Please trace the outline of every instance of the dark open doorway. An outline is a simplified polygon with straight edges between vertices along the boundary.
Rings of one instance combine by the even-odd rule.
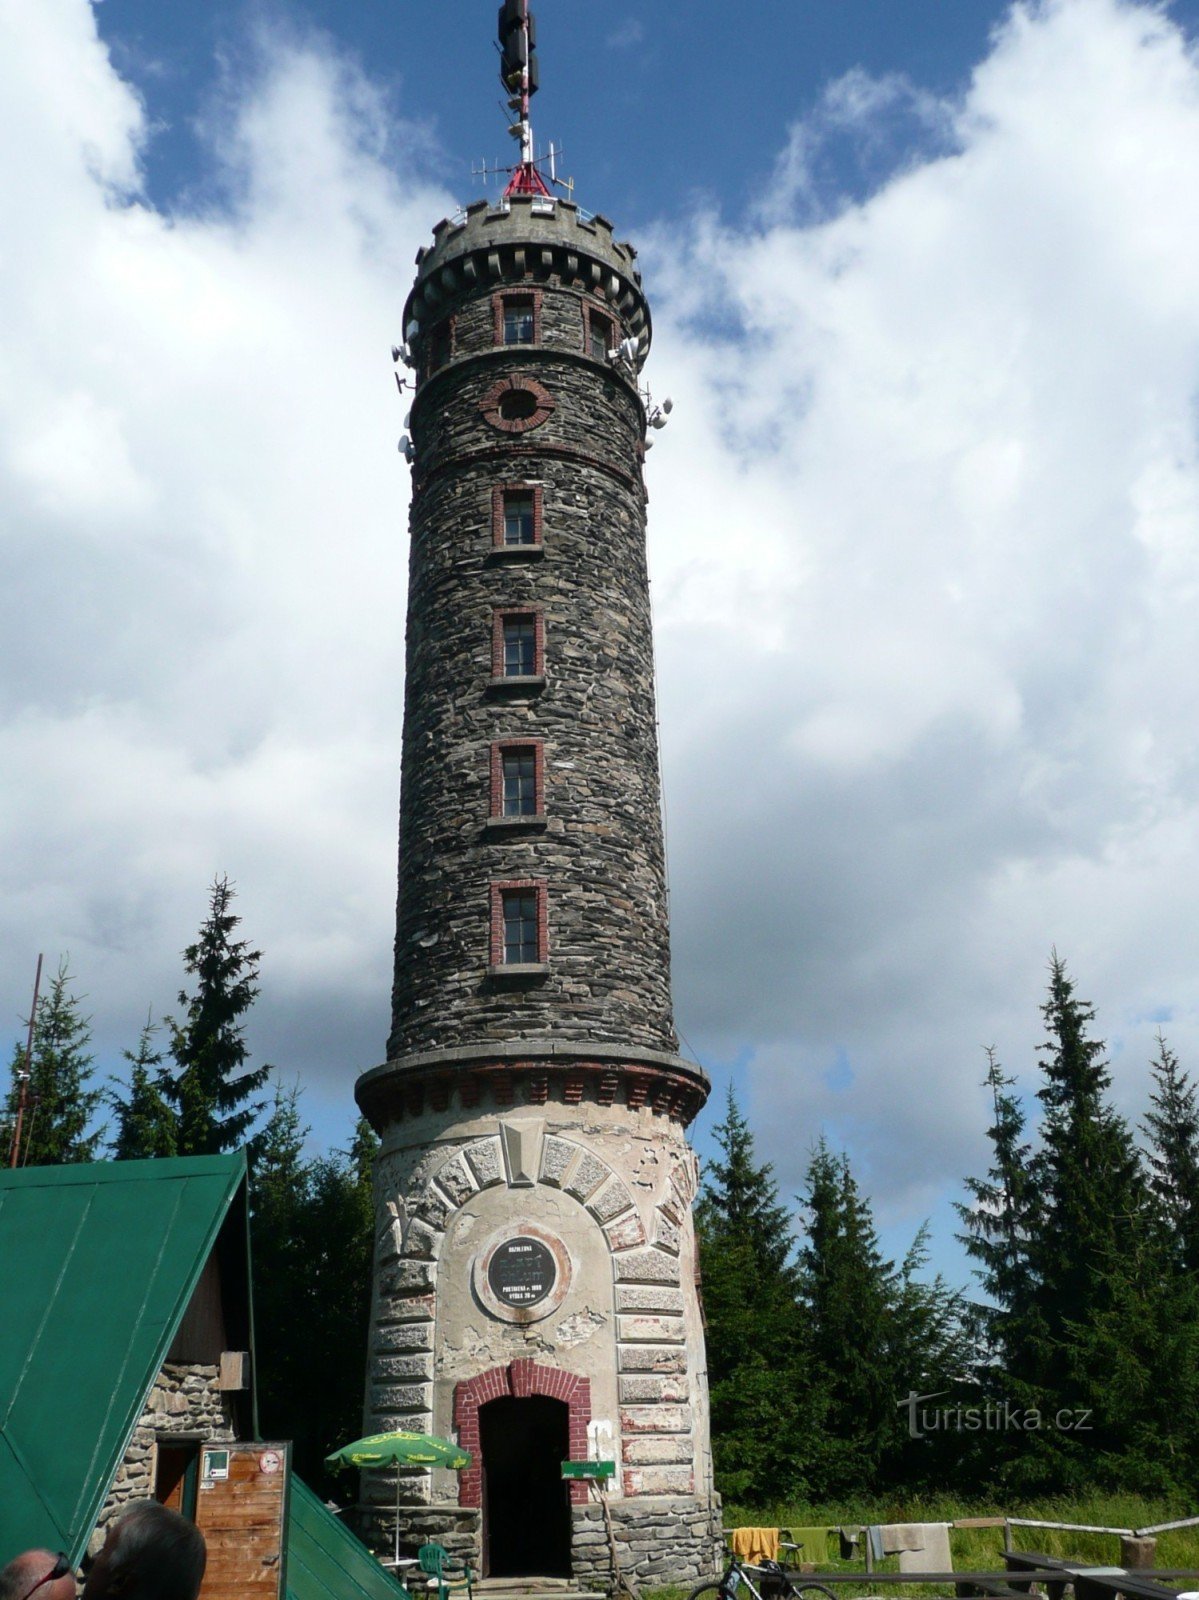
[[[195,1520],[196,1510],[199,1443],[191,1441],[165,1442],[161,1439],[157,1442],[154,1493],[157,1500],[191,1520]]]
[[[561,1463],[569,1454],[568,1408],[565,1402],[542,1396],[498,1398],[480,1407],[480,1442],[483,1466],[484,1571],[487,1576],[569,1576],[571,1519],[568,1486],[561,1478]]]

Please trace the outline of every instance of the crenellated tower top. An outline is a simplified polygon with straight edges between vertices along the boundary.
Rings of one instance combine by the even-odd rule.
[[[571,294],[608,313],[611,336],[616,342],[601,352],[589,343],[585,354],[604,360],[615,375],[635,385],[648,353],[653,325],[632,243],[616,239],[612,224],[605,216],[588,214],[569,201],[525,193],[512,195],[497,203],[477,200],[454,218],[444,218],[433,227],[434,243],[416,253],[417,276],[404,307],[403,322],[411,360],[422,380],[438,370],[455,354],[468,352],[459,338],[447,354],[447,333],[460,305],[491,288],[543,285]],[[562,349],[583,348],[581,339],[564,338]]]

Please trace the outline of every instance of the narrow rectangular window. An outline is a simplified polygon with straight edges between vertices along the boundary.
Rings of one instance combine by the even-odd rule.
[[[531,614],[505,616],[503,627],[502,677],[534,676],[537,670],[536,631],[536,618]]]
[[[492,540],[494,548],[515,551],[536,552],[542,541],[542,488],[539,484],[508,483],[494,486],[492,490]]]
[[[614,347],[615,337],[613,324],[609,318],[588,308],[588,348],[590,356],[596,361],[603,362],[607,360],[607,352]]]
[[[536,331],[535,304],[532,296],[505,296],[503,303],[503,344],[508,345],[530,345],[534,343]]]
[[[538,914],[538,894],[536,889],[511,889],[502,891],[503,938],[503,961],[504,965],[521,964],[533,964],[539,961]]]
[[[548,955],[548,927],[546,885],[542,879],[519,879],[491,883],[490,962],[494,971],[506,966],[525,967],[545,967]]]
[[[542,614],[538,608],[496,609],[493,615],[492,638],[492,682],[499,684],[508,681],[540,685],[545,671],[544,627]]]
[[[536,752],[532,746],[505,749],[502,753],[502,815],[510,817],[535,815],[537,811]]]
[[[503,541],[505,545],[530,545],[536,542],[535,496],[533,490],[529,488],[504,491],[503,516]]]
[[[490,819],[540,822],[544,820],[543,744],[541,740],[499,740],[490,746]]]

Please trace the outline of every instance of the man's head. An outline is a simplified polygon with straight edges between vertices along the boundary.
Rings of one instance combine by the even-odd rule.
[[[103,1547],[93,1562],[83,1592],[83,1600],[168,1600],[196,1600],[206,1566],[206,1548],[200,1529],[177,1513],[153,1501],[135,1503],[109,1526]]]
[[[68,1556],[41,1550],[31,1550],[16,1557],[0,1570],[0,1600],[27,1600],[36,1590],[37,1600],[75,1600],[75,1578]]]

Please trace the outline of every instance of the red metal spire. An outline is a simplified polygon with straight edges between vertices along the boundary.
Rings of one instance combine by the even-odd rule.
[[[551,192],[533,162],[522,162],[515,170],[503,193],[505,198],[515,194],[530,194],[551,196]]]

